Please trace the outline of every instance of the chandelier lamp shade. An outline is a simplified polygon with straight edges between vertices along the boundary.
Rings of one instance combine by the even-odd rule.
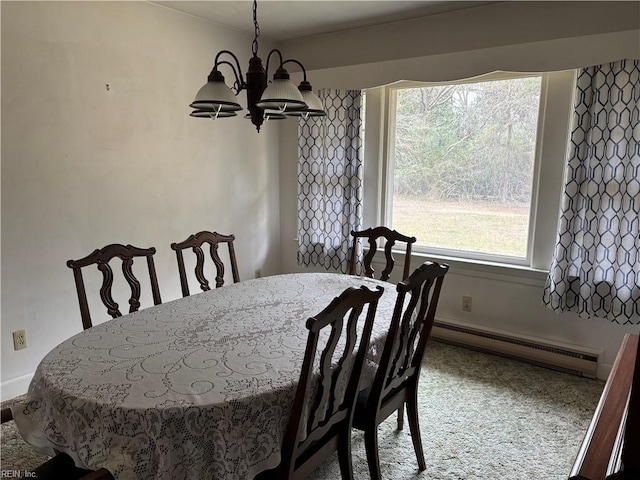
[[[279,49],[274,49],[269,52],[265,68],[258,54],[258,39],[260,32],[257,20],[257,0],[253,0],[253,16],[255,32],[252,48],[252,57],[249,61],[249,66],[244,79],[238,58],[230,50],[222,50],[216,55],[213,68],[207,78],[207,83],[198,91],[194,100],[190,105],[193,110],[190,117],[216,119],[237,116],[237,112],[244,110],[237,98],[241,91],[246,90],[247,108],[248,112],[245,116],[255,125],[258,132],[264,121],[296,117],[308,118],[326,115],[321,101],[313,92],[302,63],[294,59],[284,59]],[[284,66],[293,62],[303,70],[303,80],[297,88],[291,81],[289,74]],[[278,56],[279,64],[271,82],[267,84],[269,65],[272,55]],[[234,77],[233,87],[226,86],[225,78],[219,68],[223,66],[230,69]]]

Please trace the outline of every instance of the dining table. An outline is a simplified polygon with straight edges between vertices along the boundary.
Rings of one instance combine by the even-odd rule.
[[[253,479],[259,472],[278,466],[282,443],[300,374],[308,334],[306,320],[318,314],[347,287],[385,288],[378,305],[364,373],[371,380],[385,340],[396,301],[395,285],[370,278],[332,273],[293,273],[247,280],[160,304],[101,323],[62,342],[45,356],[37,368],[24,401],[12,408],[16,425],[25,440],[37,450],[50,455],[61,451],[72,457],[78,467],[92,469],[107,468],[116,480]]]

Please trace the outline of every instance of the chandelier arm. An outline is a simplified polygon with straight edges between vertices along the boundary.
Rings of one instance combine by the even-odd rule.
[[[288,59],[283,61],[281,65],[283,65],[283,66],[288,63],[294,63],[298,65],[302,70],[303,74],[303,81],[307,82],[306,70],[303,64],[297,60],[295,59]]]
[[[236,68],[231,62],[224,60],[220,60],[217,65],[221,65],[225,64],[229,66],[230,66],[234,73],[235,79],[233,87],[236,90],[235,93],[237,96],[244,87],[244,85],[240,83],[241,81],[241,77],[236,70]]]
[[[272,54],[277,53],[280,59],[280,63],[279,66],[283,66],[283,58],[281,53],[278,49],[274,49],[269,52],[269,53],[267,57],[265,69],[266,74],[268,79],[269,66],[269,62]]]
[[[242,69],[238,59],[232,51],[226,50],[220,50],[215,57],[214,68],[215,71],[219,65],[224,63],[230,65],[233,70],[236,82],[240,86],[239,90],[246,88],[246,84],[242,75]],[[227,61],[223,61],[219,60],[222,54],[228,54],[234,59],[237,70],[231,63]]]

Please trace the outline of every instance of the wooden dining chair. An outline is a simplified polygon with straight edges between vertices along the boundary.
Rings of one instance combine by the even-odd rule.
[[[426,469],[419,426],[417,397],[419,376],[426,345],[432,329],[438,301],[444,278],[449,265],[432,262],[425,262],[405,280],[397,285],[398,297],[378,368],[371,387],[363,390],[358,396],[353,423],[353,427],[364,431],[367,459],[372,480],[381,480],[378,451],[377,426],[394,412],[402,409],[406,405],[411,436],[420,471]],[[402,422],[398,422],[398,428],[402,430]]]
[[[410,271],[411,255],[412,245],[416,242],[416,238],[407,236],[383,226],[379,226],[361,231],[352,231],[351,234],[353,238],[350,257],[349,270],[349,274],[353,275],[356,274],[356,258],[358,243],[360,238],[367,238],[369,246],[368,251],[363,260],[364,268],[364,276],[374,278],[375,272],[372,264],[379,245],[378,244],[381,238],[385,238],[384,250],[384,254],[386,262],[385,267],[380,274],[379,279],[385,281],[389,280],[395,264],[395,260],[392,253],[392,249],[396,244],[396,242],[402,242],[406,243],[402,279],[408,278]]]
[[[73,271],[84,330],[92,327],[92,322],[89,310],[82,272],[82,268],[92,265],[97,265],[97,269],[102,273],[103,280],[99,293],[101,301],[107,309],[108,314],[115,318],[121,316],[118,303],[113,300],[112,289],[114,277],[112,268],[108,262],[117,257],[122,261],[122,273],[131,290],[131,296],[129,300],[129,313],[137,311],[140,307],[141,285],[131,269],[135,258],[142,257],[146,259],[154,305],[160,304],[161,300],[153,258],[156,251],[155,248],[139,248],[131,245],[111,244],[101,249],[97,249],[85,257],[78,260],[68,260],[66,265]]]
[[[359,288],[350,287],[337,297],[318,315],[308,319],[306,326],[309,331],[302,369],[282,447],[280,464],[276,469],[262,473],[257,478],[261,480],[269,479],[288,480],[305,478],[327,459],[333,452],[337,451],[342,479],[353,479],[351,456],[351,426],[354,406],[360,382],[360,376],[369,342],[378,301],[383,292],[382,286],[373,291],[363,286]],[[363,322],[360,317],[366,306],[367,312]]]
[[[105,467],[94,471],[76,467],[75,463],[71,457],[65,453],[58,453],[34,469],[28,476],[20,477],[20,479],[33,478],[38,478],[42,480],[114,480],[113,476]],[[13,413],[9,407],[2,409],[2,423],[10,422],[13,418]]]
[[[34,469],[29,475],[21,478],[37,478],[40,480],[114,480],[114,478],[108,470],[104,468],[94,471],[80,468],[75,466],[73,459],[65,453],[59,453]]]
[[[185,268],[182,250],[189,248],[195,253],[196,257],[195,275],[202,291],[206,291],[210,290],[209,282],[204,275],[204,268],[205,256],[201,246],[205,243],[209,244],[210,255],[216,269],[215,283],[217,288],[224,285],[224,275],[225,269],[224,264],[218,253],[219,244],[224,243],[228,245],[229,256],[233,282],[235,283],[240,282],[233,241],[235,240],[235,235],[223,235],[216,232],[202,231],[194,235],[190,235],[185,241],[171,244],[171,248],[176,252],[180,279],[183,297],[188,297],[190,293]]]

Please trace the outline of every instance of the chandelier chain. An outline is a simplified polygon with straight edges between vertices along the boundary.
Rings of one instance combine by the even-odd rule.
[[[254,32],[254,39],[252,43],[252,52],[254,56],[257,56],[258,50],[258,38],[260,34],[260,30],[259,25],[257,19],[257,0],[254,0],[253,5],[253,10]]]

